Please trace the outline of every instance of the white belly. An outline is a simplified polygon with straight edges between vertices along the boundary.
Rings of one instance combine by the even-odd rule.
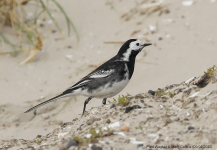
[[[109,88],[109,84],[107,84],[103,87],[100,88],[95,91],[97,92],[93,92],[92,95],[97,98],[109,98],[114,96],[123,90],[129,82],[129,80],[128,79],[115,83],[110,87]]]

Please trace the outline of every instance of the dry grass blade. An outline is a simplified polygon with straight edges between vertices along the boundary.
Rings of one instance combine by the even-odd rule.
[[[29,62],[35,58],[38,52],[38,50],[37,49],[33,49],[32,51],[31,49],[29,56],[19,64],[22,65],[28,62]]]
[[[128,21],[133,18],[134,15],[139,14],[139,15],[147,17],[155,13],[159,12],[159,16],[160,15],[163,13],[167,13],[168,10],[166,8],[168,5],[163,0],[153,1],[148,1],[145,0],[141,1],[141,2],[137,4],[137,6],[131,9],[126,13],[125,13],[120,17],[126,21]]]

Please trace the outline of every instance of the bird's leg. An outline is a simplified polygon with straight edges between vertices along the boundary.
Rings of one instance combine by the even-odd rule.
[[[84,105],[83,112],[82,117],[84,113],[86,108],[86,104],[88,104],[88,103],[93,97],[94,96],[89,96],[91,97],[87,97],[89,98],[85,100]]]
[[[106,99],[108,98],[104,98],[102,102],[102,104],[106,105],[104,104],[106,104]]]

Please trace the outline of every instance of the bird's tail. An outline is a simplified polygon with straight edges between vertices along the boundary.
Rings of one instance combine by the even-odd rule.
[[[25,113],[27,113],[33,110],[46,104],[56,100],[63,97],[66,97],[68,94],[63,93],[59,95],[50,99],[39,104],[31,108],[24,112]]]

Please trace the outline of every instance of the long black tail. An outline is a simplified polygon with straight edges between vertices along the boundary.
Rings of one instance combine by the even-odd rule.
[[[63,93],[59,95],[50,99],[39,104],[31,108],[24,112],[25,113],[27,113],[33,110],[46,104],[56,100],[63,97],[67,96],[68,94]]]

